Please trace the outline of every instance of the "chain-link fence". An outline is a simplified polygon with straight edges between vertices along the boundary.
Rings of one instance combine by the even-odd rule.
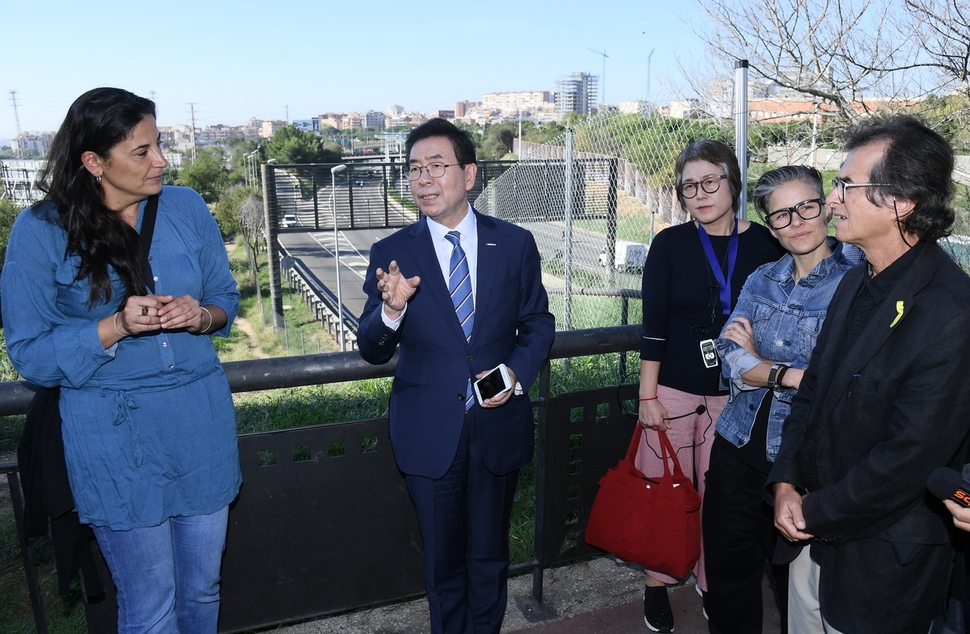
[[[611,112],[590,119],[547,144],[523,143],[519,151],[522,161],[493,182],[474,203],[477,210],[517,223],[533,232],[543,261],[543,279],[559,329],[580,329],[640,321],[639,293],[643,263],[654,235],[664,227],[687,220],[674,193],[674,161],[684,147],[697,139],[715,138],[734,146],[733,122],[729,120],[694,120]]]
[[[613,111],[589,119],[547,144],[524,143],[516,148],[523,160],[489,185],[473,203],[479,211],[517,223],[533,232],[543,260],[543,279],[559,329],[566,330],[614,325],[640,320],[641,306],[635,292],[641,288],[641,267],[654,235],[665,227],[688,220],[673,192],[675,158],[691,141],[714,138],[735,147],[734,121],[726,118],[676,119],[658,115],[624,114]],[[769,119],[747,127],[748,189],[765,170],[792,163],[816,166],[828,180],[835,175],[845,155],[838,148],[842,129],[816,112],[802,118]],[[954,235],[940,242],[970,272],[970,157],[957,156]],[[748,219],[756,219],[749,203]]]

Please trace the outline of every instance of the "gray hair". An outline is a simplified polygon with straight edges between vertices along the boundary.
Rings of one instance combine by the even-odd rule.
[[[814,188],[820,199],[825,197],[824,189],[820,172],[815,168],[802,165],[788,165],[765,172],[757,181],[752,194],[752,203],[763,220],[771,212],[768,208],[768,198],[783,185],[793,182],[802,182]]]

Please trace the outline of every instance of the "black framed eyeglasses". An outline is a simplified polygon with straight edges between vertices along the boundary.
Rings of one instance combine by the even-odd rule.
[[[690,182],[681,184],[678,189],[682,197],[686,199],[692,199],[698,194],[698,185],[706,194],[712,194],[718,191],[721,181],[727,178],[727,175],[721,175],[719,176],[710,176],[704,177],[700,182]]]
[[[861,187],[885,187],[889,184],[875,183],[870,182],[864,183],[858,183],[848,182],[838,177],[837,177],[832,180],[833,189],[838,193],[839,202],[844,203],[845,201],[846,189]]]
[[[456,166],[460,164],[446,164],[437,162],[433,162],[425,166],[417,165],[411,165],[405,168],[405,173],[410,181],[415,181],[419,179],[422,171],[426,170],[430,178],[437,178],[442,177],[445,173],[447,167]]]
[[[824,205],[824,198],[818,198],[800,202],[793,206],[776,210],[770,213],[766,217],[766,221],[769,227],[776,229],[782,229],[790,225],[795,215],[806,221],[819,217]]]

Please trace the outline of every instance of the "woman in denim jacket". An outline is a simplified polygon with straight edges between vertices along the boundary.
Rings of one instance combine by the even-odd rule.
[[[738,302],[717,343],[724,377],[730,382],[730,400],[718,419],[704,498],[703,534],[708,584],[706,606],[712,633],[762,632],[762,576],[776,540],[771,507],[762,501],[763,487],[781,442],[782,426],[813,349],[832,296],[844,273],[862,260],[862,251],[828,237],[828,221],[832,212],[825,207],[821,176],[816,169],[803,166],[786,166],[764,173],[755,186],[752,202],[770,230],[789,253],[776,262],[762,265],[746,281]],[[784,624],[786,603],[787,569],[775,569],[775,588]]]

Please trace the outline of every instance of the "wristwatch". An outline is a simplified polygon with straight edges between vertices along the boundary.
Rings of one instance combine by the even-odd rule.
[[[782,381],[784,375],[791,367],[782,363],[774,363],[769,372],[767,380],[767,386],[774,391],[779,390],[784,388]]]

